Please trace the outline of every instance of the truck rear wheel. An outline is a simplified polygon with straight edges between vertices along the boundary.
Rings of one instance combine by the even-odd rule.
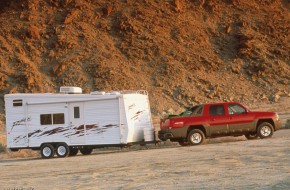
[[[81,148],[80,151],[83,155],[87,155],[91,154],[93,149],[91,148]]]
[[[200,130],[198,129],[194,129],[190,131],[187,138],[189,144],[192,145],[199,145],[204,143],[205,137],[204,133]]]
[[[269,123],[268,122],[265,122],[261,123],[258,127],[258,135],[261,139],[266,138],[268,138],[272,137],[274,131],[274,127]]]
[[[41,154],[42,158],[48,159],[53,157],[55,153],[55,151],[54,147],[50,144],[43,144],[41,147]]]
[[[70,150],[67,144],[63,143],[59,143],[58,145],[57,143],[56,149],[56,153],[58,157],[67,157],[69,154]]]

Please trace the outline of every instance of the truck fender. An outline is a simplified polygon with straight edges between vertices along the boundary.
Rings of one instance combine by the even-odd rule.
[[[187,135],[190,131],[194,129],[198,129],[204,132],[205,137],[209,136],[210,130],[209,132],[209,127],[207,127],[203,125],[195,125],[191,126],[188,126],[187,128],[187,132],[186,137]]]

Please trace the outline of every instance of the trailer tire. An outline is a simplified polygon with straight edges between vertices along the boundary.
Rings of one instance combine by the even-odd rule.
[[[78,149],[74,148],[71,148],[70,146],[70,151],[69,156],[76,156],[78,152]]]
[[[67,144],[65,143],[60,143],[58,144],[57,144],[56,148],[56,152],[57,156],[62,158],[63,157],[67,157],[69,155],[70,151],[70,150]]]
[[[83,155],[88,155],[92,153],[93,149],[91,148],[81,148],[80,151]]]
[[[55,151],[54,147],[50,144],[43,144],[41,147],[41,154],[42,158],[48,159],[53,157],[55,153]]]
[[[19,149],[15,148],[10,148],[10,151],[15,152],[19,151]]]

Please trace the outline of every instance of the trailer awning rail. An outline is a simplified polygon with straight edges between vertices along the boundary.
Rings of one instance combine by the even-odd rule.
[[[120,97],[116,97],[112,98],[106,98],[96,99],[92,99],[76,100],[64,101],[60,101],[44,102],[34,102],[32,103],[26,102],[26,105],[35,105],[46,104],[50,104],[65,103],[74,103],[83,102],[98,101],[113,100],[117,99]]]
[[[108,92],[102,91],[96,91],[89,93],[92,95],[110,95],[125,94],[139,94],[148,95],[148,92],[145,90],[136,90],[138,91],[130,90],[125,90],[121,91],[112,91]]]

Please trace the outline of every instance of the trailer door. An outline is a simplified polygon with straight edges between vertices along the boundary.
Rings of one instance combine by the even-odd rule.
[[[80,145],[84,144],[85,142],[85,136],[86,130],[85,132],[84,113],[83,114],[84,107],[84,103],[69,103],[69,111],[70,129],[71,132],[70,139],[71,144]]]

